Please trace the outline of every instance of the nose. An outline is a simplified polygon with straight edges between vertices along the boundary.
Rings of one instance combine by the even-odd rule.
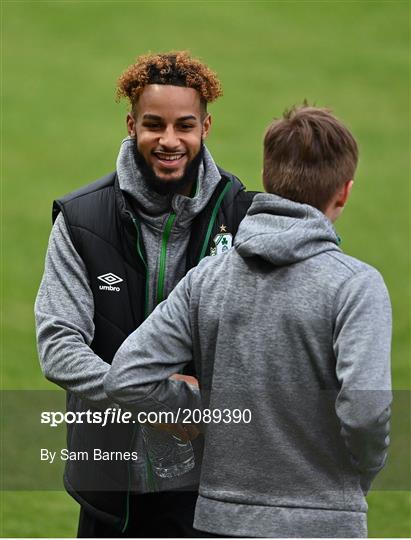
[[[159,141],[159,144],[165,148],[170,148],[168,149],[177,148],[179,145],[179,139],[176,132],[174,128],[174,126],[167,126],[161,134]]]

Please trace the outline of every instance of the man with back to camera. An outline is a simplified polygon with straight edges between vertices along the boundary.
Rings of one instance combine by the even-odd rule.
[[[118,82],[118,96],[127,98],[132,106],[127,118],[128,137],[122,142],[115,172],[56,201],[53,207],[54,224],[49,243],[44,274],[35,306],[38,348],[42,368],[47,378],[66,389],[68,409],[76,412],[113,407],[103,387],[103,380],[114,354],[123,341],[170,292],[187,271],[213,250],[218,251],[213,241],[223,235],[229,245],[254,195],[245,192],[244,187],[235,176],[217,167],[204,142],[212,122],[206,106],[222,94],[220,82],[208,67],[184,51],[142,56],[122,74]],[[64,478],[65,487],[81,506],[78,537],[114,536],[163,537],[200,535],[192,527],[202,445],[200,436],[193,442],[197,466],[193,471],[177,478],[156,482],[156,493],[152,493],[152,475],[139,428],[124,424],[103,426],[87,423],[76,423],[68,426],[68,448],[72,451],[88,451],[91,456],[95,447],[104,451],[137,451],[138,460],[67,462]],[[181,391],[187,391],[188,384],[183,380]],[[182,379],[193,381],[188,375]]]
[[[178,407],[204,408],[205,446],[194,526],[207,533],[248,537],[361,537],[367,536],[366,494],[376,473],[383,467],[387,453],[391,396],[390,362],[391,312],[389,297],[381,275],[374,268],[341,252],[340,240],[333,227],[349,197],[358,160],[357,144],[348,129],[327,110],[303,105],[286,112],[282,119],[272,122],[265,133],[263,181],[266,193],[257,194],[236,236],[234,247],[224,256],[204,260],[181,281],[170,296],[120,347],[106,376],[105,389],[112,398],[134,411],[149,410],[159,400],[176,411]],[[194,392],[190,399],[180,393],[177,385],[166,379],[194,359],[202,400]]]

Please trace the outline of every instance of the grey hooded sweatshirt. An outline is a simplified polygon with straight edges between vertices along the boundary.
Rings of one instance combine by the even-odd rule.
[[[103,379],[110,366],[90,349],[94,336],[94,303],[88,275],[83,261],[72,243],[63,215],[59,214],[55,222],[50,237],[43,276],[35,306],[38,351],[42,370],[48,379],[85,400],[95,407],[104,408],[114,405],[104,390]],[[185,273],[187,248],[191,231],[191,222],[206,206],[221,178],[220,172],[206,147],[203,160],[200,165],[196,192],[194,197],[186,197],[180,194],[160,195],[149,188],[135,162],[133,151],[135,140],[129,137],[122,141],[117,161],[117,172],[120,189],[131,197],[139,215],[149,270],[149,310],[153,310],[157,303],[156,295],[159,276],[159,264],[163,233],[172,210],[176,214],[167,245],[164,291],[165,298]],[[197,489],[198,481],[198,467],[191,474],[168,482],[164,488],[157,482],[157,488],[171,490],[178,488]],[[135,492],[145,492],[150,490],[146,483],[145,459],[139,459],[135,465],[132,487]],[[142,439],[139,434],[135,439],[135,448],[140,456],[146,455]]]
[[[160,403],[178,413],[179,406],[223,411],[223,420],[207,423],[199,494],[194,527],[214,534],[260,537],[362,537],[367,535],[365,495],[372,479],[385,463],[388,438],[391,395],[390,367],[391,313],[389,297],[381,275],[372,267],[344,254],[338,246],[339,240],[329,220],[317,209],[268,194],[258,194],[240,226],[233,248],[227,254],[205,259],[182,280],[173,292],[121,346],[105,379],[106,392],[116,401],[134,410],[158,410]],[[193,358],[200,382],[201,403],[195,391],[190,395],[185,384],[167,379]],[[250,410],[252,416],[238,423],[226,411]]]

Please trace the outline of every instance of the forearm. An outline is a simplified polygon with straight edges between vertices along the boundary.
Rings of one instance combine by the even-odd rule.
[[[353,391],[345,390],[339,393],[337,404],[337,413],[340,419],[342,436],[350,454],[353,465],[362,473],[374,477],[385,464],[389,444],[391,391],[355,390]]]
[[[47,313],[37,310],[36,316],[39,358],[43,373],[47,379],[68,391],[74,393],[95,404],[105,405],[111,403],[104,389],[104,377],[110,366],[95,354],[87,344],[82,340],[81,335],[76,329],[70,327],[70,323]]]
[[[192,348],[189,311],[189,295],[190,283],[188,274],[179,284],[166,301],[159,305],[146,321],[128,337],[116,353],[105,381],[107,393],[116,401],[136,410],[153,410],[161,405],[164,409],[176,411],[183,408],[201,408],[201,402],[199,389],[181,380],[169,379],[173,374],[177,373],[192,360]]]
[[[71,242],[62,215],[57,218],[51,235],[46,259],[45,270],[36,301],[35,310],[38,349],[40,362],[43,372],[48,379],[65,389],[80,396],[95,405],[105,406],[111,403],[104,389],[103,379],[109,368],[108,364],[95,354],[90,347],[94,334],[94,325],[93,321],[94,307],[93,297],[88,283],[86,270],[82,261]]]
[[[202,409],[202,404],[199,388],[183,381],[169,379],[165,379],[159,382],[141,385],[142,384],[127,384],[127,386],[119,387],[119,381],[115,382],[112,380],[113,372],[107,374],[105,381],[105,388],[108,395],[115,402],[133,411],[138,412],[143,411],[148,413],[151,412],[168,411],[173,413],[175,419],[181,416],[184,409]]]
[[[387,291],[381,276],[373,269],[353,277],[344,285],[339,295],[335,331],[336,375],[342,385],[336,401],[336,412],[341,424],[341,433],[354,466],[368,484],[383,466],[386,460],[389,437],[390,406],[392,401],[390,367],[391,323],[391,307]]]
[[[198,386],[191,385],[184,381],[170,378],[184,366],[184,362],[179,362],[179,350],[173,347],[173,340],[170,336],[162,342],[162,338],[155,338],[159,335],[156,322],[157,310],[147,321],[130,335],[117,352],[105,379],[105,388],[108,395],[116,402],[136,411],[151,411],[166,410],[176,412],[183,408],[201,408],[201,400]]]

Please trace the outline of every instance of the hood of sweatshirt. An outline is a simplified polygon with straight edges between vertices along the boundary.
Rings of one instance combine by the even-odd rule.
[[[117,161],[117,172],[120,189],[134,199],[139,205],[139,213],[144,220],[154,225],[159,225],[163,224],[165,214],[173,210],[176,214],[176,225],[187,226],[193,218],[201,212],[207,204],[222,177],[209,151],[204,146],[204,156],[199,168],[198,175],[197,189],[194,198],[178,194],[160,195],[148,186],[135,161],[133,149],[135,142],[134,137],[128,137],[122,141]]]
[[[338,246],[339,238],[330,221],[322,212],[311,206],[294,202],[272,194],[262,193],[256,195],[252,204],[246,216],[240,225],[234,244],[238,252],[243,258],[259,256],[276,266],[282,266],[292,264],[327,251],[341,251]]]

